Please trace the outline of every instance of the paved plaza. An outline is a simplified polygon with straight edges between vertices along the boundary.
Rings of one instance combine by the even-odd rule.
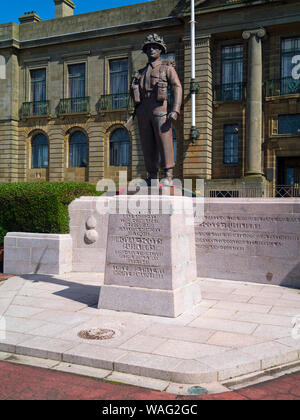
[[[75,365],[97,370],[97,377],[129,384],[132,375],[143,377],[140,385],[155,389],[172,391],[171,383],[200,384],[225,383],[233,378],[251,374],[260,374],[281,365],[293,366],[300,358],[300,330],[297,318],[300,314],[300,290],[276,286],[204,279],[198,279],[202,293],[202,301],[192,310],[176,318],[169,318],[97,309],[97,305],[103,274],[93,273],[72,273],[58,276],[42,275],[29,275],[11,278],[0,283],[0,314],[2,318],[0,334],[0,350],[7,360],[13,354],[47,359],[48,367],[68,371],[68,366]],[[98,328],[111,332],[112,338],[104,340],[92,340],[79,337],[78,332]]]

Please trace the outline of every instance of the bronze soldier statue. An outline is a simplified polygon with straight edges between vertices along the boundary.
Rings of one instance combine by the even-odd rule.
[[[180,108],[182,100],[182,88],[177,74],[173,66],[169,64],[164,64],[160,59],[161,53],[166,54],[167,48],[162,37],[156,34],[152,34],[147,36],[142,48],[143,52],[148,56],[148,63],[146,67],[137,71],[133,78],[131,89],[131,95],[134,101],[135,107],[135,113],[137,117],[145,166],[148,173],[147,184],[151,186],[151,181],[157,183],[159,156],[161,156],[160,166],[164,171],[165,181],[165,185],[172,185],[174,162],[174,155],[171,122],[176,120],[180,112]],[[167,113],[167,101],[168,85],[173,92],[173,101],[171,113]]]

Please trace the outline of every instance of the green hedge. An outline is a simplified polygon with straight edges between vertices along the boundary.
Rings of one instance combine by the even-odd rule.
[[[1,245],[7,232],[57,233],[69,233],[69,224],[68,205],[76,198],[83,196],[101,195],[102,193],[96,191],[96,187],[90,184],[73,182],[34,182],[32,183],[0,183],[0,245]]]

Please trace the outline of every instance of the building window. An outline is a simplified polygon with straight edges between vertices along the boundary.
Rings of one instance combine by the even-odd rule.
[[[31,87],[31,92],[32,112],[33,115],[41,115],[45,114],[45,110],[47,106],[46,101],[46,69],[36,69],[30,71]]]
[[[34,169],[41,168],[48,168],[48,142],[47,137],[43,134],[37,134],[32,140],[31,146],[32,152],[32,163],[31,167]]]
[[[241,100],[243,96],[243,45],[236,45],[234,46],[227,46],[222,48],[222,74],[221,93],[221,97],[220,99],[224,101]]]
[[[112,109],[118,109],[127,108],[129,87],[128,89],[128,61],[127,57],[122,59],[115,59],[109,61],[110,80],[110,94],[112,98]]]
[[[80,131],[77,131],[71,135],[69,141],[69,167],[73,168],[78,167],[87,167],[87,139],[84,133]]]
[[[238,125],[225,125],[224,128],[224,163],[227,164],[234,164],[238,163]]]
[[[72,98],[81,98],[85,97],[85,84],[86,86],[85,77],[85,64],[83,63],[83,64],[68,65],[69,77],[69,97]]]
[[[6,79],[6,61],[4,56],[0,55],[0,79]]]
[[[110,166],[130,166],[130,138],[127,130],[120,128],[115,130],[110,137]]]
[[[281,94],[285,94],[300,93],[300,37],[296,38],[291,38],[282,40],[281,51]]]
[[[300,134],[300,114],[292,114],[290,115],[279,115],[278,118],[278,133],[281,134]]]
[[[86,70],[84,62],[83,64],[76,64],[68,66],[69,88],[69,97],[71,100],[69,107],[69,112],[73,113],[82,112],[86,112],[85,94],[86,96]]]

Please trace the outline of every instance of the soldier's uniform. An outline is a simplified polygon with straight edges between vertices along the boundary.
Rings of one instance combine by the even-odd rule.
[[[160,167],[165,170],[165,174],[175,166],[171,122],[167,117],[167,100],[168,86],[170,86],[173,93],[173,98],[172,111],[179,115],[182,98],[182,88],[177,73],[172,65],[164,64],[159,60],[148,63],[146,67],[138,71],[134,76],[131,88],[131,94],[135,103],[141,142],[146,168],[151,179],[157,179],[159,153],[161,157]]]

